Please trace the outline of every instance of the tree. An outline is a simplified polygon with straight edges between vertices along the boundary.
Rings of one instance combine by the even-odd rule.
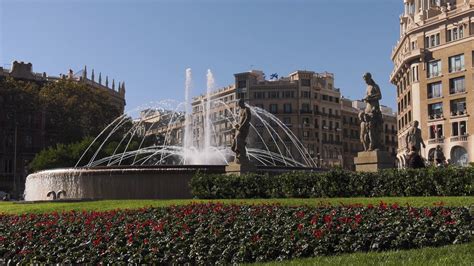
[[[111,122],[121,114],[119,108],[113,104],[110,95],[100,89],[92,88],[83,83],[64,80],[48,83],[40,91],[39,96],[41,104],[46,111],[49,118],[48,129],[52,131],[55,136],[55,141],[61,143],[68,143],[80,141],[85,137],[97,135]]]

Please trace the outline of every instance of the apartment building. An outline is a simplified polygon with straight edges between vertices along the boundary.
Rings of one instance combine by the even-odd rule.
[[[413,121],[419,121],[426,148],[421,151],[423,157],[431,159],[437,145],[441,146],[447,159],[455,164],[464,165],[474,161],[474,121],[471,117],[474,113],[473,63],[474,45],[474,0],[439,0],[435,1],[417,0],[404,0],[404,12],[400,17],[400,38],[393,50],[391,56],[394,66],[390,79],[397,89],[398,114],[397,118],[398,136],[398,162],[401,168],[406,165],[406,148],[405,136]]]

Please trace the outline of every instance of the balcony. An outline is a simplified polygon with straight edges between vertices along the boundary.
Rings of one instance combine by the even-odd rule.
[[[451,112],[451,117],[457,117],[467,115],[467,111],[465,108],[464,110],[460,110],[454,111]]]
[[[466,93],[466,89],[464,88],[450,88],[450,95],[459,94]]]
[[[428,116],[428,120],[433,120],[444,119],[444,115],[441,113],[437,113],[439,114],[431,114]]]
[[[453,142],[467,142],[468,138],[468,135],[463,135],[459,136],[455,136],[450,138],[450,141]]]
[[[312,114],[312,111],[310,110],[300,110],[300,113],[303,114]]]
[[[445,139],[444,137],[440,137],[442,138],[437,138],[428,140],[428,144],[430,145],[433,144],[443,144]]]

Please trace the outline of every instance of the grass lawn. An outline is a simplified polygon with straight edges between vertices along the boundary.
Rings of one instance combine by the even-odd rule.
[[[436,248],[427,248],[412,250],[381,252],[357,253],[334,256],[321,257],[295,260],[280,262],[275,262],[256,265],[274,266],[279,265],[363,265],[427,265],[433,266],[438,265],[442,266],[449,265],[474,265],[474,241],[467,244],[453,245]]]
[[[14,214],[29,213],[40,213],[56,211],[81,210],[89,210],[102,211],[116,209],[133,209],[145,207],[164,207],[172,205],[184,205],[193,202],[222,202],[228,204],[274,204],[291,205],[295,206],[300,205],[305,205],[316,206],[323,203],[329,203],[334,205],[355,203],[368,204],[377,204],[381,201],[388,203],[397,203],[401,206],[405,206],[407,203],[415,207],[428,207],[432,206],[436,203],[442,202],[447,206],[467,206],[474,205],[474,197],[385,197],[381,198],[335,198],[313,199],[266,199],[224,200],[128,200],[111,200],[80,202],[59,202],[37,203],[24,203],[20,204],[12,202],[0,202],[0,213]]]

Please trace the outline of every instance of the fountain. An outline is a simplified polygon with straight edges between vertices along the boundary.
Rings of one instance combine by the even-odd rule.
[[[192,74],[191,69],[186,69],[185,102],[181,103],[169,100],[152,103],[135,109],[119,117],[109,124],[94,140],[78,161],[74,168],[48,170],[28,175],[25,186],[25,201],[50,200],[49,196],[62,191],[62,199],[134,199],[157,198],[191,198],[188,182],[197,171],[205,173],[225,173],[225,168],[233,159],[234,154],[231,150],[229,143],[219,143],[218,136],[225,134],[225,139],[230,140],[231,132],[237,118],[235,103],[236,99],[225,101],[214,97],[215,83],[212,72],[208,69],[206,97],[200,97],[200,104],[191,107]],[[299,169],[314,169],[316,164],[298,139],[288,127],[271,113],[257,107],[246,105],[251,109],[252,119],[250,126],[251,141],[247,147],[247,156],[257,167],[257,171],[278,172]],[[227,125],[223,133],[218,131],[218,123]],[[216,108],[226,115],[219,115],[216,119]]]

